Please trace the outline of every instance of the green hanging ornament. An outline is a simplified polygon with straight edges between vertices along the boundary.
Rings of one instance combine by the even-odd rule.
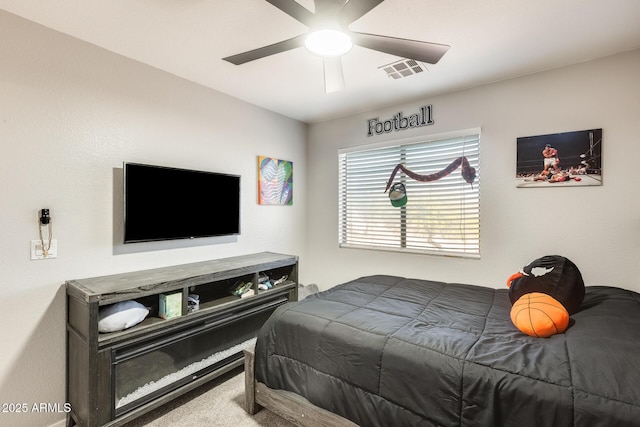
[[[397,183],[392,185],[389,192],[389,198],[393,207],[400,207],[406,205],[408,198],[407,199],[406,189],[403,183]]]

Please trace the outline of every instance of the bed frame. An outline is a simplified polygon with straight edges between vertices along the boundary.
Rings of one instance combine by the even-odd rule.
[[[255,346],[244,350],[245,384],[245,409],[252,416],[262,408],[265,408],[298,426],[305,427],[358,427],[355,423],[331,412],[314,405],[304,398],[294,393],[288,391],[272,389],[260,382],[256,382],[254,374]]]

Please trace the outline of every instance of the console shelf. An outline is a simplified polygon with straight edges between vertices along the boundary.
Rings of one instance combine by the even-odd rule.
[[[275,309],[284,303],[298,300],[298,257],[265,252],[256,254],[92,278],[67,281],[67,399],[72,408],[67,424],[91,427],[121,425],[242,364],[242,349],[252,344],[258,330]],[[99,310],[112,303],[134,300],[149,308],[149,314],[141,323],[122,331],[103,333],[98,332]],[[178,293],[181,307],[175,318],[160,318],[159,295]],[[252,291],[240,297],[230,293],[230,289],[241,283],[250,285]],[[190,310],[187,299],[191,293],[199,296],[198,310]],[[280,283],[265,290],[257,286],[266,278]],[[157,384],[157,389],[150,389],[148,384]]]

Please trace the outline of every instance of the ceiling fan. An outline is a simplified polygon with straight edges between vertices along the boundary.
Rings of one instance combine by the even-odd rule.
[[[344,89],[344,78],[342,68],[341,56],[348,52],[354,44],[367,48],[405,58],[433,64],[439,61],[449,48],[447,45],[352,31],[348,30],[348,25],[365,15],[384,0],[314,0],[315,13],[313,13],[294,0],[265,0],[271,4],[308,27],[308,32],[280,42],[223,58],[225,60],[236,65],[240,65],[261,58],[304,46],[313,53],[323,57],[324,67],[325,89],[327,93]]]

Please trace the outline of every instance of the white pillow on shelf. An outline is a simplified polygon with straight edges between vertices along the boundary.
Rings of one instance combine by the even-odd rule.
[[[99,332],[111,332],[120,331],[134,326],[144,320],[150,311],[143,305],[135,301],[130,300],[108,305],[100,308],[99,315],[98,328]]]

